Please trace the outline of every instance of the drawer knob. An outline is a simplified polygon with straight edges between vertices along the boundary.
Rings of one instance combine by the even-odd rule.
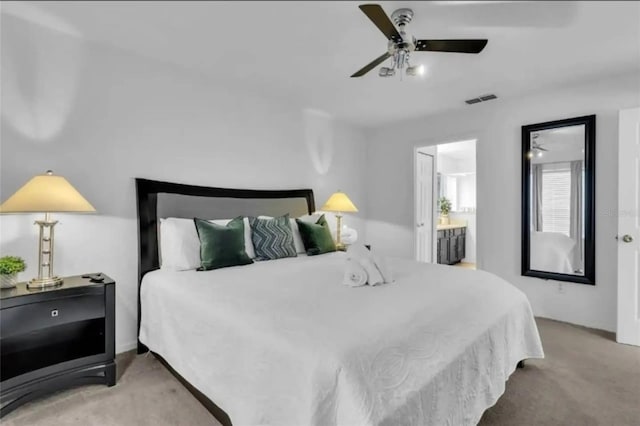
[[[60,312],[56,309],[52,309],[54,310],[51,310],[51,317],[58,317],[59,313]]]

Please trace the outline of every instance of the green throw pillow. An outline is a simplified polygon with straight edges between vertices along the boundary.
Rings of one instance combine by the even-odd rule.
[[[306,222],[296,219],[298,226],[307,255],[317,255],[336,251],[336,246],[331,234],[329,227],[324,215],[322,215],[315,224]]]
[[[198,270],[210,270],[227,267],[253,263],[250,257],[246,254],[244,236],[244,223],[242,217],[237,217],[229,222],[226,226],[219,225],[200,219],[194,218],[195,225],[197,230],[200,241],[200,248],[201,268]]]

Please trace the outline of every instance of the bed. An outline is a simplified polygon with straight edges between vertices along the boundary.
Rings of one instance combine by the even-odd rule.
[[[209,271],[169,271],[158,268],[157,219],[166,215],[186,217],[236,214],[303,214],[315,211],[312,190],[256,191],[198,187],[137,179],[140,242],[139,353],[150,349],[194,392],[223,424],[250,425],[476,425],[484,411],[495,403],[505,389],[505,382],[521,360],[544,356],[528,300],[518,289],[492,274],[391,258],[397,282],[380,286],[351,288],[341,284],[346,254],[339,252],[317,256],[301,256]],[[212,202],[220,211],[212,214]]]
[[[576,254],[577,245],[575,240],[562,233],[552,232],[542,232],[532,231],[530,237],[530,269],[538,271],[545,271],[566,274],[574,274],[582,268],[573,265]]]

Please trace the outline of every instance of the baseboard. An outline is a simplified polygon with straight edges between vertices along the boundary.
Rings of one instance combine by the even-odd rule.
[[[131,341],[133,342],[129,342],[122,344],[116,345],[116,354],[118,354],[131,351],[132,350],[136,349],[137,345],[137,341]]]
[[[588,326],[554,318],[536,315],[535,318],[538,319],[542,319],[559,323],[570,325],[576,327],[593,331],[609,335],[613,335],[615,341],[615,334],[616,334],[615,330],[609,330],[597,327]]]

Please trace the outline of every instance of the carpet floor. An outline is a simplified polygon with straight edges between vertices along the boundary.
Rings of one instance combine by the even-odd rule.
[[[487,410],[480,422],[481,426],[503,425],[508,426],[640,426],[640,348],[616,344],[612,334],[545,319],[537,319],[547,359],[528,361],[524,369],[517,369],[508,381],[506,391],[494,407]],[[1,426],[137,426],[178,425],[183,426],[220,425],[204,407],[151,355],[135,355],[128,353],[118,356],[118,381],[115,387],[89,386],[67,390],[25,405],[0,420]]]

